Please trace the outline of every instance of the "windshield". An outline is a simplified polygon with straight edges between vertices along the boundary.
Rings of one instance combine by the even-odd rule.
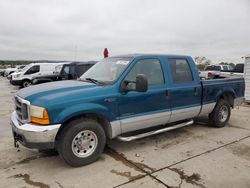
[[[112,83],[117,80],[125,69],[132,59],[133,58],[106,58],[97,63],[93,66],[79,78],[82,80],[87,80],[90,78],[100,82],[107,83]]]
[[[30,64],[26,65],[22,70],[21,68],[20,72],[25,72],[33,65]]]
[[[63,64],[59,64],[61,65],[57,65],[55,68],[54,74],[55,72],[55,74],[59,74],[59,73],[61,70],[63,66]]]

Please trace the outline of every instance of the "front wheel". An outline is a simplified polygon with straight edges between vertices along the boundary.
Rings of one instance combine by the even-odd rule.
[[[103,129],[99,123],[93,120],[89,119],[78,119],[73,121],[66,125],[67,126],[62,132],[58,139],[57,149],[60,155],[66,163],[74,167],[77,167],[89,164],[95,161],[99,158],[103,151],[106,143],[106,138],[105,133]]]
[[[29,80],[24,80],[22,83],[22,87],[24,88],[30,86],[31,85],[31,81]]]
[[[227,100],[221,99],[217,102],[217,103],[214,109],[209,115],[209,120],[211,125],[217,127],[224,127],[227,123],[229,120],[231,113],[231,109],[230,105]]]

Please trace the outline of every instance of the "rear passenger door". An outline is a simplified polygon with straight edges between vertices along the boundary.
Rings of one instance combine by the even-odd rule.
[[[193,72],[195,68],[189,65],[193,65],[188,62],[188,59],[182,58],[169,58],[167,62],[168,66],[168,69],[170,73],[171,84],[167,92],[169,96],[170,100],[170,104],[172,113],[171,115],[170,122],[173,122],[187,119],[192,118],[198,115],[200,111],[201,107],[201,87],[200,80],[195,77],[194,76]]]

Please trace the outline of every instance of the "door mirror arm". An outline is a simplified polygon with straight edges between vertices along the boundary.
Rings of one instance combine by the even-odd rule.
[[[147,91],[148,87],[148,82],[146,76],[142,74],[138,74],[136,77],[136,81],[124,80],[121,85],[121,91],[126,93],[130,91],[145,92]],[[135,89],[129,88],[127,87],[129,83],[134,83],[135,85]]]

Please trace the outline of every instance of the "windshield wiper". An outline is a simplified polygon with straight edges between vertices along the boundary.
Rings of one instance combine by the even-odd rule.
[[[85,80],[89,81],[95,84],[103,84],[101,85],[105,84],[95,79],[91,78],[85,78]]]

